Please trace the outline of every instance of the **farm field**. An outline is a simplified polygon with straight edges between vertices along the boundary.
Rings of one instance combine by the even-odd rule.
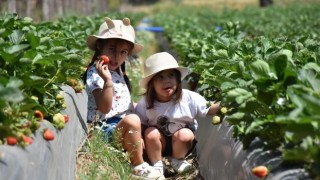
[[[70,87],[73,92],[72,96],[84,95],[84,86],[80,77],[93,54],[84,46],[87,35],[95,33],[104,17],[131,17],[135,27],[147,19],[150,26],[161,26],[164,31],[160,33],[137,31],[137,39],[143,44],[152,44],[135,59],[131,59],[129,64],[131,76],[134,82],[141,77],[141,62],[150,54],[160,50],[172,51],[179,59],[179,63],[190,68],[194,72],[185,79],[189,89],[199,92],[208,99],[214,101],[221,101],[227,112],[217,114],[233,127],[232,139],[242,143],[244,150],[251,148],[252,143],[259,140],[263,149],[281,154],[282,164],[294,168],[298,167],[305,169],[311,179],[320,179],[320,113],[320,68],[319,64],[320,52],[319,20],[320,2],[314,1],[274,1],[274,6],[258,8],[258,1],[246,0],[241,2],[228,0],[222,1],[188,1],[164,1],[159,4],[138,7],[122,6],[124,13],[114,12],[83,17],[72,16],[53,21],[34,23],[30,17],[20,17],[14,14],[1,14],[0,19],[0,134],[0,162],[8,148],[27,149],[38,144],[44,130],[48,128],[54,130],[56,137],[52,142],[64,139],[63,132],[68,131],[70,119],[80,122],[78,114],[69,114],[66,87]],[[79,147],[72,149],[77,157],[76,179],[105,179],[101,177],[109,176],[115,179],[129,179],[129,169],[126,165],[126,156],[106,146],[99,139],[78,137]],[[134,100],[139,100],[140,88],[136,85],[134,89]],[[268,167],[271,180],[277,171],[277,167]],[[191,173],[177,178],[194,178]],[[163,42],[159,38],[166,39],[166,47],[158,43]],[[41,140],[41,143],[53,143]],[[87,128],[82,129],[87,134]],[[79,105],[74,103],[75,108]]]

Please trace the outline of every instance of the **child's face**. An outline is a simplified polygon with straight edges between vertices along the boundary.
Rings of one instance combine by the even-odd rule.
[[[173,95],[175,94],[177,87],[177,80],[176,73],[174,69],[168,69],[170,70],[165,70],[158,73],[153,77],[153,83],[155,91],[156,92],[158,101],[162,102],[166,102],[171,100]]]
[[[129,43],[125,41],[114,39],[109,39],[106,41],[104,41],[108,43],[103,43],[103,45],[101,49],[101,55],[106,55],[109,57],[109,61],[108,68],[111,70],[115,70],[119,68],[122,63],[126,60],[129,54],[130,50],[130,43]]]

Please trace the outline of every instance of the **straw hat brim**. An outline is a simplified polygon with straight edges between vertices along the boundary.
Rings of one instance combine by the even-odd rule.
[[[145,88],[143,89],[147,89],[148,84],[151,79],[159,72],[160,72],[162,71],[158,71],[156,72],[155,72],[141,79],[139,83],[140,87]],[[181,80],[183,80],[189,73],[189,69],[185,67],[176,67],[178,68],[173,68],[171,69],[176,69],[180,71],[181,75]],[[164,69],[162,70],[166,70],[168,69]]]

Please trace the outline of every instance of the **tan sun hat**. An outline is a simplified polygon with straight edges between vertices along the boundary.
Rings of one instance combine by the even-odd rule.
[[[181,80],[187,76],[189,72],[189,70],[188,68],[179,66],[175,58],[170,54],[166,52],[161,52],[152,55],[145,60],[144,65],[144,76],[140,81],[139,83],[141,87],[146,89],[149,81],[150,81],[155,74],[164,70],[171,69],[176,69],[180,71],[181,75]]]
[[[88,36],[87,41],[87,46],[92,50],[96,50],[96,43],[97,39],[105,39],[116,38],[125,40],[133,43],[134,45],[132,52],[132,54],[135,54],[139,52],[143,49],[142,45],[135,42],[135,31],[133,27],[132,28],[130,20],[129,18],[125,18],[122,20],[111,20],[110,18],[106,17],[104,22],[101,25],[98,32],[98,35],[92,35]]]

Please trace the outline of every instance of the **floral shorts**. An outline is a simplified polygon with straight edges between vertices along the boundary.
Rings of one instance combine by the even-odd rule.
[[[111,118],[100,121],[95,123],[94,126],[95,129],[98,129],[103,131],[105,136],[104,137],[108,143],[112,141],[112,137],[116,127],[122,118],[120,117],[111,117]]]

